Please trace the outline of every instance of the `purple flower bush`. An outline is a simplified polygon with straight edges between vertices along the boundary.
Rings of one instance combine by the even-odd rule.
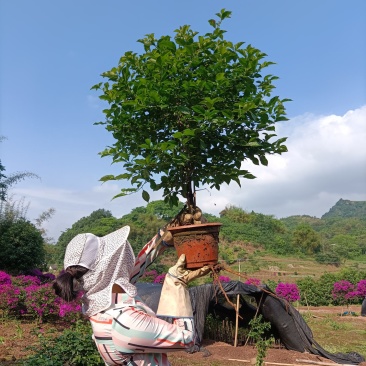
[[[219,276],[219,281],[225,283],[229,282],[232,280],[227,276]]]
[[[244,283],[246,284],[258,286],[262,284],[261,283],[260,279],[254,278],[248,278]]]
[[[77,320],[80,316],[81,310],[81,298],[83,294],[82,292],[79,292],[78,296],[76,300],[71,302],[67,302],[61,299],[62,298],[57,298],[56,300],[58,304],[58,316],[62,318],[66,318],[68,320],[73,322]]]
[[[157,283],[163,284],[166,276],[166,274],[159,274],[161,275],[157,275],[154,280],[154,281],[152,282]]]
[[[342,304],[346,304],[348,305],[350,299],[354,298],[355,296],[355,286],[350,282],[346,280],[342,280],[337,282],[336,281],[333,285],[333,289],[332,294],[333,299]]]
[[[19,287],[25,287],[33,285],[37,286],[41,284],[41,282],[38,277],[34,276],[26,275],[18,275],[20,276],[13,277],[12,280],[12,284]]]
[[[338,282],[334,283],[333,288],[332,295],[335,301],[342,305],[346,305],[348,306],[351,300],[355,300],[362,299],[366,297],[366,280],[360,280],[356,286],[348,281],[343,280]]]
[[[3,316],[7,316],[11,314],[17,316],[21,316],[26,315],[31,318],[35,318],[40,322],[46,321],[52,318],[59,317],[63,318],[68,321],[72,321],[76,320],[80,317],[81,303],[80,299],[81,295],[74,302],[66,303],[60,298],[56,296],[52,287],[51,280],[56,277],[51,274],[45,274],[33,273],[37,276],[23,275],[12,277],[6,273],[0,271],[0,306]],[[46,283],[43,282],[48,279]]]
[[[14,286],[10,283],[10,284],[6,283],[8,284],[1,284],[0,287],[0,308],[3,312],[3,315],[7,316],[9,313],[14,311],[18,306],[18,300],[20,292],[20,290]]]
[[[54,280],[56,276],[51,273],[44,273],[38,269],[34,269],[29,271],[25,274],[27,275],[35,277],[37,277],[41,284],[42,283],[46,283]]]
[[[366,279],[364,280],[360,280],[357,285],[357,288],[358,296],[362,298],[366,298]]]
[[[151,283],[155,281],[155,279],[158,275],[157,271],[155,270],[149,270],[151,271],[146,271],[141,277],[139,280],[141,282],[149,282]]]
[[[299,290],[296,284],[292,283],[282,283],[280,282],[275,289],[275,293],[280,297],[286,300],[291,303],[300,300],[300,295]]]
[[[11,282],[11,276],[5,272],[1,271],[0,272],[0,286],[3,285],[11,284],[12,280]]]
[[[25,304],[28,314],[33,316],[35,318],[40,322],[41,322],[46,318],[53,314],[58,314],[59,309],[58,305],[56,301],[56,297],[51,286],[48,283],[43,285],[31,285],[25,288],[26,293]]]

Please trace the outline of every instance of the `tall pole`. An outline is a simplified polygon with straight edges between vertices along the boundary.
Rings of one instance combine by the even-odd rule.
[[[240,296],[241,295],[237,294],[237,298],[236,309],[236,319],[235,330],[234,347],[237,347],[238,329],[238,325],[239,309],[239,304]]]
[[[241,281],[241,275],[240,277],[241,271],[241,259],[239,259],[239,281]]]

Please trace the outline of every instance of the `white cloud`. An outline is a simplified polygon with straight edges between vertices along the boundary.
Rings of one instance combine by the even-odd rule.
[[[113,200],[113,197],[121,191],[117,184],[105,183],[81,191],[39,187],[35,188],[15,188],[11,190],[11,194],[14,194],[14,200],[18,200],[25,196],[25,204],[29,201],[28,217],[32,221],[38,217],[41,213],[50,208],[55,208],[56,211],[54,215],[44,226],[48,232],[48,236],[53,237],[56,241],[61,233],[72,226],[75,222],[81,218],[89,215],[94,211],[100,209],[110,210],[115,217],[120,217],[130,212],[133,208],[147,205],[139,193],[120,198]],[[156,200],[161,199],[159,194],[156,192],[151,195],[151,200]]]
[[[281,156],[270,156],[268,167],[252,165],[248,163],[243,164],[251,172],[258,178],[254,180],[242,180],[242,189],[235,184],[222,187],[220,192],[212,191],[211,196],[200,203],[202,209],[218,213],[228,204],[232,204],[247,210],[271,214],[281,217],[298,214],[307,214],[319,217],[330,209],[340,198],[354,200],[366,200],[366,106],[359,109],[347,112],[344,116],[315,116],[307,115],[297,117],[290,121],[280,124],[278,130],[278,136],[288,136],[287,145],[289,151]]]
[[[320,116],[308,115],[300,116],[279,125],[277,130],[278,136],[288,136],[287,146],[289,151],[281,156],[270,156],[268,167],[252,165],[245,161],[245,168],[258,177],[253,180],[243,180],[241,189],[235,184],[222,186],[220,191],[204,189],[197,193],[197,203],[203,211],[217,215],[228,205],[235,205],[244,209],[282,217],[299,214],[306,214],[319,217],[330,209],[340,198],[354,200],[366,200],[366,150],[365,146],[366,136],[366,106],[359,109],[347,112],[344,116]],[[118,193],[120,188],[118,184],[108,183],[91,186],[86,181],[84,190],[69,190],[52,187],[12,189],[19,196],[25,196],[27,201],[31,202],[28,216],[33,219],[52,206],[56,209],[56,213],[46,226],[50,235],[57,239],[61,232],[72,226],[77,220],[100,208],[110,210],[114,216],[119,217],[130,212],[133,208],[146,205],[139,193],[113,200],[112,197]],[[158,191],[151,194],[151,200],[162,199]]]

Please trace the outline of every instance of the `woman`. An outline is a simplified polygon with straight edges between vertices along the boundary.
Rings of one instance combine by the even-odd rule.
[[[165,352],[187,349],[194,345],[193,315],[187,286],[187,282],[209,273],[209,267],[204,267],[195,271],[186,270],[184,254],[180,257],[176,265],[170,268],[164,282],[157,312],[160,316],[166,316],[174,319],[172,324],[157,318],[155,314],[137,295],[135,284],[150,264],[172,244],[170,241],[163,241],[159,233],[147,243],[138,255],[136,260],[131,246],[127,239],[130,229],[128,225],[102,238],[89,233],[77,235],[67,246],[64,261],[65,272],[56,279],[54,286],[56,294],[67,301],[75,299],[77,292],[81,290],[85,293],[82,299],[84,314],[89,317],[93,331],[93,337],[99,352],[106,365],[156,365],[163,366],[170,365]],[[79,286],[74,288],[74,282]]]

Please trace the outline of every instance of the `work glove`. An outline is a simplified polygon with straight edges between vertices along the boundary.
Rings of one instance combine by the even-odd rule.
[[[187,284],[191,281],[204,275],[209,273],[210,270],[208,266],[192,271],[185,268],[186,261],[185,254],[182,254],[175,265],[170,268],[165,278],[156,315],[167,317],[193,317],[193,313],[188,289],[187,288]]]
[[[190,282],[209,273],[211,269],[207,266],[205,266],[196,270],[189,270],[185,268],[186,263],[186,259],[185,254],[182,254],[175,265],[169,269],[168,273],[174,278],[180,281],[184,284],[186,285]]]

